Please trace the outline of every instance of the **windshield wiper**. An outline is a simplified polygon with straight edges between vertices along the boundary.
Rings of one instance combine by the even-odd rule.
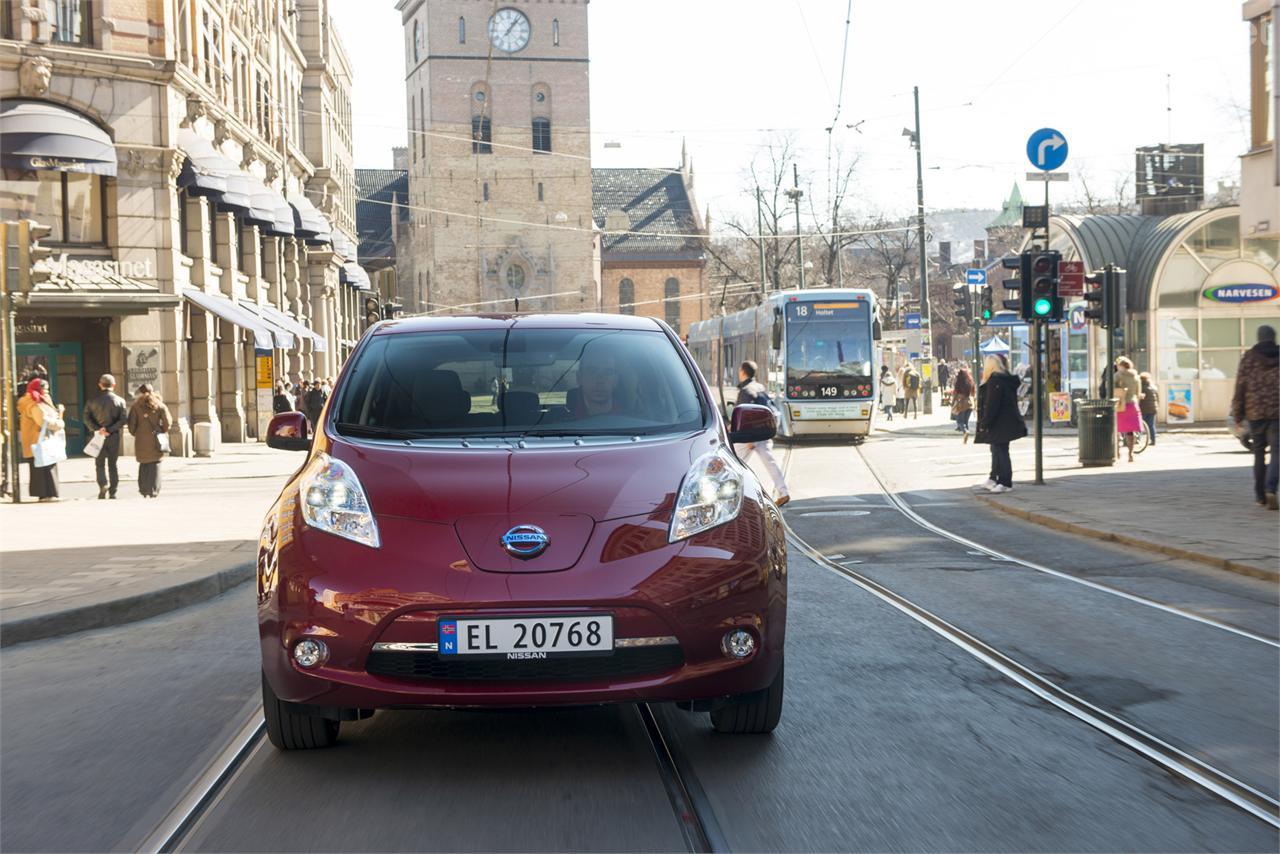
[[[423,434],[419,432],[400,430],[378,426],[339,422],[335,425],[339,431],[351,435],[376,438],[399,439],[403,440],[421,438]]]

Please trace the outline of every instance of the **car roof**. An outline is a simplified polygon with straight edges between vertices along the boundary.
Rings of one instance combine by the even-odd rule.
[[[568,313],[564,314],[491,314],[403,317],[381,322],[375,327],[373,334],[391,334],[415,332],[468,331],[514,328],[599,329],[658,331],[662,328],[658,321],[648,317],[599,313]]]

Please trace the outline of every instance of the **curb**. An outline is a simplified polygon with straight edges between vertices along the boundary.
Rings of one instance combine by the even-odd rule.
[[[99,629],[138,621],[180,609],[215,597],[253,578],[256,566],[251,560],[213,574],[176,585],[48,614],[24,618],[0,624],[0,648],[95,629]]]
[[[1139,549],[1205,564],[1237,574],[1273,582],[1280,581],[1280,571],[1273,570],[1237,561],[1220,558],[1172,546],[1164,545],[1118,533],[1100,530],[1064,521],[1048,515],[1015,507],[984,495],[977,494],[978,499],[989,506],[1016,517],[1050,528],[1095,539],[1112,542]]]

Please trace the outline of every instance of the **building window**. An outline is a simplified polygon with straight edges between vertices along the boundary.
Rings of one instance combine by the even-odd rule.
[[[413,61],[416,63],[420,61],[422,41],[420,22],[415,19],[412,28],[412,51]]]
[[[87,45],[91,43],[90,20],[90,0],[53,0],[55,29],[53,39],[58,43]],[[9,14],[8,4],[5,3],[5,13]]]
[[[505,278],[508,287],[513,291],[517,291],[523,288],[526,278],[526,274],[524,268],[518,264],[511,264],[507,269]]]
[[[671,277],[666,280],[664,290],[664,319],[678,334],[680,327],[680,305],[679,301],[680,291],[680,286],[677,278]]]
[[[466,33],[465,18],[461,16],[458,19],[458,40],[459,44],[465,44],[466,40]]]
[[[537,199],[540,203],[544,201],[544,186],[542,182],[537,182]]]
[[[418,127],[418,132],[417,136],[421,149],[421,156],[425,158],[426,152],[426,137],[424,132],[426,125],[425,96],[424,90],[420,89],[419,94]]]
[[[1272,13],[1266,13],[1251,21],[1251,89],[1252,147],[1258,148],[1274,141],[1274,118],[1272,114],[1274,94],[1272,87],[1275,64]]]
[[[225,90],[223,83],[222,70],[223,59],[222,48],[222,32],[220,22],[206,10],[202,17],[202,35],[204,82],[212,90],[221,96]]]
[[[551,123],[549,119],[543,118],[534,118],[532,122],[532,147],[535,152],[544,153],[549,153],[551,150]]]
[[[482,195],[483,201],[488,202],[490,198],[489,187],[488,182],[484,182],[482,188]]]
[[[491,120],[486,116],[472,116],[472,153],[487,154],[492,153],[492,133]]]
[[[189,236],[190,225],[189,218],[189,197],[186,189],[180,189],[177,195],[178,217],[180,234],[179,239],[180,249],[183,255],[190,257]]]
[[[418,136],[416,122],[416,105],[415,100],[410,96],[408,132],[409,132],[412,151],[412,157],[415,162],[418,158]]]
[[[635,290],[633,281],[629,278],[623,278],[619,284],[619,288],[618,303],[619,313],[626,315],[634,315],[635,311]]]
[[[552,25],[552,40],[554,46],[559,46],[560,42],[560,31],[558,18],[553,20]]]

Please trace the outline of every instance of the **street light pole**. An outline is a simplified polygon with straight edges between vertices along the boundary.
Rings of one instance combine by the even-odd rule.
[[[804,192],[799,188],[798,175],[798,164],[793,163],[793,175],[794,185],[792,189],[786,191],[787,196],[794,201],[796,222],[796,232],[797,262],[799,274],[799,289],[806,289],[805,280],[803,248],[801,236],[800,201]]]
[[[927,362],[932,358],[932,340],[930,304],[928,286],[928,264],[926,238],[921,137],[920,124],[919,89],[913,86],[915,127],[912,142],[916,150],[917,172],[917,213],[918,247],[920,258],[920,305],[924,344],[922,355]],[[923,385],[924,405],[924,414],[932,414],[932,368],[926,374]]]

